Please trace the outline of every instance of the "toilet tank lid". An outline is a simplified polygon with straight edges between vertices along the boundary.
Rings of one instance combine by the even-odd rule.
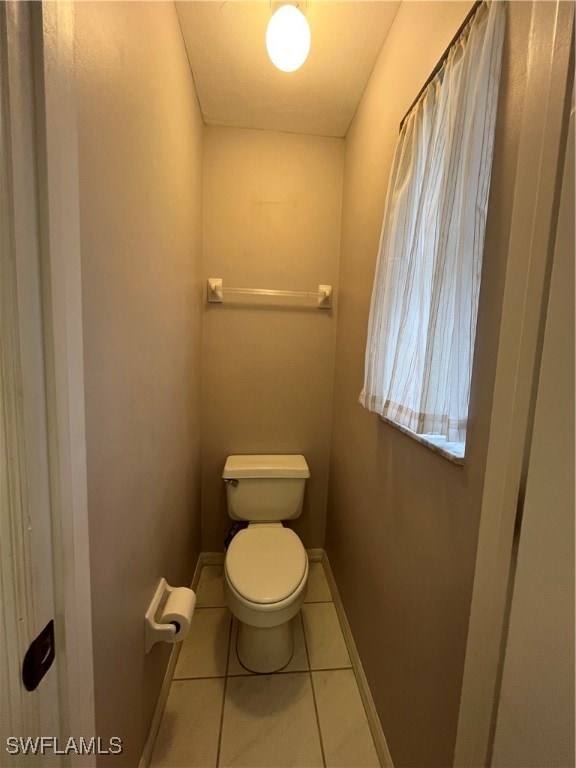
[[[278,455],[234,455],[227,458],[222,476],[225,479],[254,478],[310,478],[310,470],[303,455]]]

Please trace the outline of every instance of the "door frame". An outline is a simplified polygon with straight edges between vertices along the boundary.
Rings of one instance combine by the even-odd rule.
[[[60,620],[64,639],[61,656],[61,715],[70,735],[96,736],[95,721],[86,446],[84,384],[78,149],[74,57],[74,3],[44,1],[32,5],[37,83],[39,163],[42,264],[48,419],[51,438],[49,446],[52,499],[56,617]]]
[[[570,56],[574,16],[573,3],[532,2],[527,81],[523,110],[496,373],[473,590],[455,749],[454,765],[460,768],[476,768],[490,765],[495,721],[499,696],[508,609],[515,564],[515,530],[520,524],[549,286],[565,140],[567,110],[569,106],[571,67]]]
[[[2,3],[0,9],[0,321],[0,572],[2,610],[0,614],[0,688],[3,694],[0,704],[0,734],[10,736],[59,732],[58,662],[32,694],[22,684],[22,663],[30,643],[55,615],[46,411],[40,275],[35,115],[30,15],[26,4]],[[0,744],[0,766],[10,759]]]
[[[53,568],[59,726],[61,739],[96,736],[95,723],[90,574],[84,387],[78,153],[74,58],[74,4],[70,2],[48,2],[19,4],[18,0],[6,0],[5,5],[18,58],[32,62],[34,86],[34,104],[26,118],[35,136],[36,164],[34,181],[37,209],[33,213],[22,206],[12,216],[24,217],[31,229],[38,232],[37,257],[40,274],[39,286],[25,280],[19,287],[19,299],[40,309],[43,339],[46,423],[48,438],[48,464],[50,519],[46,548],[50,548]],[[66,764],[87,765],[86,758],[71,752]]]

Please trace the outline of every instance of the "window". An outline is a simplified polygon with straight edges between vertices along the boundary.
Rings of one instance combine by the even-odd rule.
[[[469,395],[494,136],[505,12],[500,2],[482,5],[449,53],[443,67],[424,92],[402,125],[391,172],[371,304],[365,367],[364,386],[359,399],[364,407],[458,456],[462,456],[466,435]]]

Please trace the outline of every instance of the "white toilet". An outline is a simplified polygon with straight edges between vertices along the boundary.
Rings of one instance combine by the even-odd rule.
[[[290,529],[284,527],[281,521],[297,518],[301,515],[306,479],[311,475],[305,459],[302,455],[239,455],[228,457],[223,472],[227,495],[228,513],[231,519],[249,521],[248,527],[239,531],[231,541],[226,554],[224,572],[225,593],[228,606],[239,621],[237,640],[237,655],[245,669],[259,673],[270,673],[281,669],[289,663],[294,649],[291,620],[299,611],[306,596],[308,573],[308,560],[306,551],[298,536]]]

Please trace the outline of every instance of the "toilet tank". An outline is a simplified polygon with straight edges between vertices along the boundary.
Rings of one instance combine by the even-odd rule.
[[[310,471],[303,455],[235,455],[227,458],[222,476],[226,484],[228,514],[232,519],[249,521],[272,522],[293,519],[301,515],[306,479],[310,477]]]

